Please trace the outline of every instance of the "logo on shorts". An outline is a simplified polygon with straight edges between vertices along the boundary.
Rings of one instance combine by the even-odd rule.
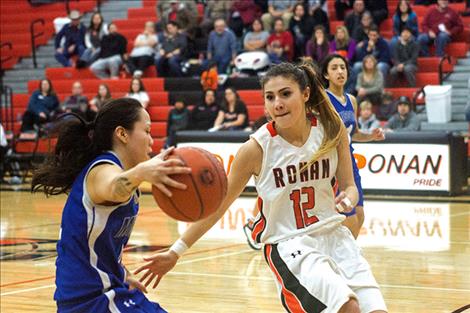
[[[301,250],[297,250],[296,252],[291,253],[291,255],[294,259],[296,256],[300,256],[301,254]]]

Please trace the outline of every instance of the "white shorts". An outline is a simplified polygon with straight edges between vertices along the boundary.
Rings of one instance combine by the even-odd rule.
[[[362,255],[360,250],[350,232],[346,227],[340,226],[324,234],[308,235],[300,236],[274,244],[266,244],[264,248],[264,254],[270,268],[273,273],[282,303],[287,312],[337,312],[351,298],[357,299],[362,313],[366,313],[378,310],[387,311],[383,298],[369,265]]]

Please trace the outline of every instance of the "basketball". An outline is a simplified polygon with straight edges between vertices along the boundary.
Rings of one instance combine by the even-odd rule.
[[[192,147],[184,147],[182,148],[177,148],[170,154],[168,158],[178,158],[184,162],[185,166],[190,167],[193,171],[189,174],[179,174],[170,176],[174,179],[186,185],[188,189],[184,190],[168,187],[174,196],[168,197],[155,186],[152,187],[152,193],[159,207],[169,216],[179,221],[192,222],[205,218],[216,211],[220,205],[226,194],[227,188],[227,177],[221,162],[209,152],[203,149]]]

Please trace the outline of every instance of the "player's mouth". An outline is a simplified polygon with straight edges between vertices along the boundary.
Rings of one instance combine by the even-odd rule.
[[[287,116],[290,112],[285,112],[287,113],[279,114],[275,115],[276,118]]]

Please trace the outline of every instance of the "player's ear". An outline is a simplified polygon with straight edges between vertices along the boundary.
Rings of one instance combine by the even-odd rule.
[[[310,99],[310,94],[311,90],[310,87],[306,87],[303,93],[304,102],[308,101],[309,97]]]
[[[123,143],[125,144],[128,143],[129,139],[129,136],[126,130],[126,129],[121,126],[117,126],[115,130],[115,134],[118,140]]]

